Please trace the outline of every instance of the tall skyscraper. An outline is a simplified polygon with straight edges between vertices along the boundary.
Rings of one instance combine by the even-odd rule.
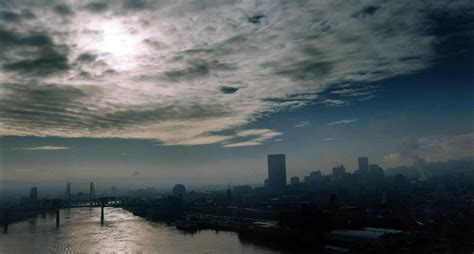
[[[372,164],[370,165],[369,166],[369,172],[368,179],[371,184],[380,185],[384,183],[384,169],[376,164]]]
[[[67,183],[65,194],[65,199],[69,201],[71,200],[71,183]]]
[[[30,201],[37,201],[38,193],[38,188],[35,186],[31,188],[30,191]]]
[[[359,157],[358,160],[358,172],[362,180],[367,180],[368,176],[369,165],[368,158],[366,157]]]
[[[283,190],[286,186],[287,182],[286,177],[286,166],[285,155],[283,154],[270,154],[272,155],[268,155],[268,186],[272,191],[279,192]]]
[[[95,199],[96,194],[95,191],[94,183],[92,182],[90,182],[90,189],[89,198],[90,200]]]
[[[335,181],[343,181],[345,177],[346,173],[345,171],[345,167],[343,165],[339,165],[341,166],[335,167],[331,170],[333,171],[332,174]]]
[[[185,186],[182,184],[176,184],[172,189],[173,195],[177,197],[184,198],[185,194],[186,190],[185,192]]]

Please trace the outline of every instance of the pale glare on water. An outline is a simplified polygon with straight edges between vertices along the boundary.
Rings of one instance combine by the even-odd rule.
[[[100,208],[61,209],[61,225],[57,229],[55,223],[55,213],[47,213],[28,220],[10,224],[7,234],[0,234],[0,253],[276,253],[277,251],[260,246],[240,241],[237,233],[209,230],[205,230],[192,234],[183,232],[163,223],[151,222],[139,217],[135,216],[129,212],[119,208],[106,208],[106,221],[104,226],[100,226]]]

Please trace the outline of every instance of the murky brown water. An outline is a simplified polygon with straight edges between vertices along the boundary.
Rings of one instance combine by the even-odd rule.
[[[193,234],[185,233],[165,224],[148,221],[120,208],[106,208],[106,221],[104,226],[100,226],[100,208],[80,208],[80,209],[61,210],[61,225],[57,229],[55,225],[55,213],[44,214],[28,220],[11,224],[7,234],[0,233],[0,253],[278,253],[278,251],[249,243],[241,242],[236,233],[219,231],[205,230]]]

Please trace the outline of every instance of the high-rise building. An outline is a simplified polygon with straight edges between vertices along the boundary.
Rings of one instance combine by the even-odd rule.
[[[370,165],[369,166],[369,173],[368,178],[370,183],[372,184],[379,185],[383,184],[384,180],[384,169],[376,164],[372,164]]]
[[[35,186],[31,188],[30,191],[30,201],[37,201],[38,195],[38,188]]]
[[[332,170],[333,179],[336,181],[342,181],[344,178],[346,173],[345,171],[345,167],[343,165],[339,165],[341,166],[335,167]]]
[[[367,180],[369,167],[368,157],[359,157],[358,160],[358,173],[362,180]]]
[[[286,177],[286,166],[285,155],[283,154],[272,154],[267,156],[268,162],[268,185],[271,191],[279,192],[282,191],[286,186],[287,182]]]
[[[69,201],[71,200],[71,183],[67,183],[65,194],[65,199]]]
[[[320,170],[316,170],[318,171],[311,171],[309,175],[304,177],[304,182],[313,184],[321,182],[322,178],[322,174],[321,174]]]
[[[290,178],[290,181],[291,185],[297,185],[301,182],[300,181],[299,177],[295,176],[294,176]]]
[[[227,201],[230,202],[232,201],[232,191],[229,187],[227,190]]]
[[[89,199],[95,199],[96,194],[95,191],[94,183],[92,182],[90,182],[90,188]]]
[[[173,187],[172,191],[174,196],[182,198],[184,198],[185,192],[185,186],[182,184],[177,184]]]

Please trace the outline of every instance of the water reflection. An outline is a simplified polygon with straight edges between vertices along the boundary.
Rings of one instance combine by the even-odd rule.
[[[119,208],[106,208],[106,218],[104,226],[100,226],[100,208],[81,208],[79,209],[69,209],[61,210],[61,226],[56,229],[54,212],[40,214],[34,218],[10,225],[8,234],[0,236],[0,253],[94,253],[98,252],[133,253],[277,253],[274,250],[240,241],[236,233],[220,231],[205,230],[192,234],[180,231],[163,223],[150,222]]]

